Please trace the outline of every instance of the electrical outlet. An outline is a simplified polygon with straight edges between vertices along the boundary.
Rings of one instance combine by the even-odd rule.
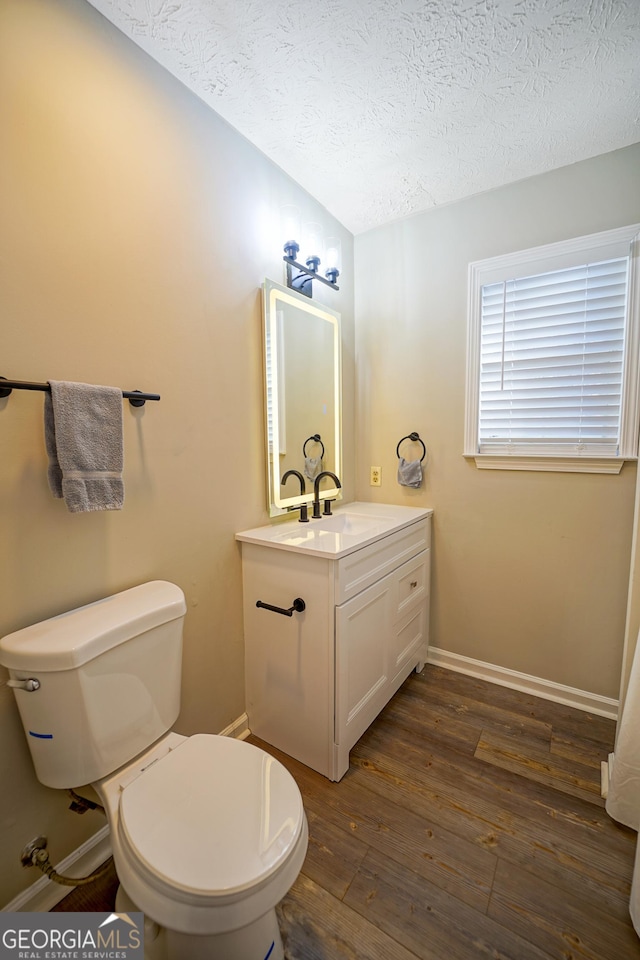
[[[370,486],[381,486],[381,466],[370,466]]]

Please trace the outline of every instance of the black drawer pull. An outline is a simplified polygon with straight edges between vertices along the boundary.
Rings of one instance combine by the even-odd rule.
[[[295,598],[291,607],[287,609],[265,603],[260,600],[256,601],[256,607],[263,608],[285,616],[292,617],[294,611],[299,613],[304,611],[306,607],[305,601],[300,598]]]

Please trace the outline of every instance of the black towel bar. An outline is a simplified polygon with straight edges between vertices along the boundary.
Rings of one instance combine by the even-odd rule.
[[[39,383],[23,381],[15,381],[0,377],[2,384],[0,387],[0,398],[4,398],[9,396],[13,389],[50,392],[50,383]],[[152,400],[157,401],[161,399],[159,394],[146,393],[135,390],[133,391],[122,391],[123,398],[128,400],[132,406],[143,406],[146,400]]]

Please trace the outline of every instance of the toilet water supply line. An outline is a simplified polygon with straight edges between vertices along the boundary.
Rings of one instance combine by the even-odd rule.
[[[111,857],[89,875],[84,877],[70,877],[57,873],[50,861],[49,855],[46,849],[47,841],[46,837],[39,837],[24,848],[21,859],[24,866],[36,866],[52,881],[62,885],[72,887],[83,886],[98,880],[107,873],[111,866],[113,858]],[[82,814],[91,809],[97,809],[104,813],[104,808],[99,804],[77,794],[72,790],[67,790],[72,799],[70,809],[77,813]]]
[[[36,866],[51,880],[59,884],[72,887],[83,886],[93,882],[101,878],[110,869],[113,857],[111,857],[91,874],[85,877],[78,878],[74,877],[68,877],[57,873],[54,868],[49,859],[49,855],[44,847],[38,847],[32,852],[30,865]]]

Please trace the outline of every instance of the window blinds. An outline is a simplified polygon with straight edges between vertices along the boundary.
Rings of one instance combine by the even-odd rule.
[[[627,292],[628,256],[530,276],[485,284],[481,289],[481,352],[479,406],[479,453],[530,453],[580,456],[617,455],[619,443]]]

